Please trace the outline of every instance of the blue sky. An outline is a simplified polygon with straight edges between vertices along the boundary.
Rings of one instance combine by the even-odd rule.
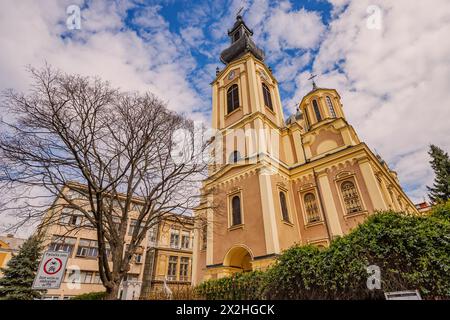
[[[186,114],[194,119],[209,122],[211,106],[211,81],[214,77],[216,66],[223,67],[219,59],[220,52],[228,45],[227,30],[233,24],[237,10],[242,6],[245,21],[254,32],[254,40],[266,53],[266,63],[271,66],[279,82],[285,117],[294,112],[295,107],[312,85],[307,79],[311,72],[318,74],[317,82],[319,86],[337,89],[341,95],[347,120],[353,125],[360,138],[379,153],[399,175],[401,183],[413,201],[421,201],[426,194],[426,185],[432,183],[433,175],[428,163],[427,147],[432,142],[447,150],[450,150],[450,129],[448,122],[450,115],[450,44],[447,40],[450,29],[450,3],[446,0],[433,0],[433,7],[427,1],[389,0],[309,0],[305,1],[233,0],[204,1],[70,0],[1,0],[0,8],[0,89],[11,88],[26,90],[29,84],[29,78],[25,71],[25,65],[41,66],[45,61],[67,72],[98,76],[125,90],[151,91],[168,103],[169,108]],[[66,8],[75,3],[81,7],[82,30],[66,30]]]

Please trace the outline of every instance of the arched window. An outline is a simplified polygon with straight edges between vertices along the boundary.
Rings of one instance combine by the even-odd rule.
[[[313,100],[312,103],[313,103],[313,107],[316,117],[316,118],[319,123],[322,119],[321,115],[317,101],[318,100]]]
[[[227,113],[230,113],[239,107],[239,99],[238,86],[237,84],[233,84],[227,91]]]
[[[233,36],[233,42],[236,42],[240,37],[240,31],[237,31]]]
[[[306,210],[307,222],[310,223],[315,222],[320,220],[318,205],[316,199],[315,195],[312,193],[306,193],[304,197],[305,208]]]
[[[207,247],[207,224],[205,223],[202,228],[202,250],[205,250]]]
[[[240,197],[236,195],[236,196],[233,197],[231,202],[232,206],[232,225],[238,225],[242,223],[241,214],[241,208]]]
[[[330,97],[328,96],[326,96],[326,101],[331,117],[336,118],[336,114]]]
[[[262,83],[262,85],[264,100],[265,106],[266,106],[272,110],[273,110],[273,108],[271,96],[270,91],[266,84]]]
[[[346,181],[341,184],[341,189],[343,198],[347,213],[349,214],[357,212],[362,211],[362,208],[360,199],[356,188],[354,183],[350,181]]]
[[[237,163],[240,159],[240,155],[239,151],[236,150],[232,152],[229,157],[229,163]]]
[[[280,200],[280,201],[282,216],[283,220],[287,222],[290,222],[287,205],[286,198],[286,196],[284,192],[282,191],[281,190],[279,194]]]

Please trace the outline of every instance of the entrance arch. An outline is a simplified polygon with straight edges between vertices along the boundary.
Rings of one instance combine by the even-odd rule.
[[[230,249],[226,254],[224,258],[223,265],[227,267],[233,268],[236,272],[243,272],[252,271],[252,265],[253,255],[248,247],[243,245],[238,245],[240,246],[235,246]]]

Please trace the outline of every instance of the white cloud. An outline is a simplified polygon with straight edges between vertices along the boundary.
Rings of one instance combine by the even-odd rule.
[[[287,2],[281,2],[278,7],[272,9],[265,25],[265,30],[268,34],[267,42],[266,46],[272,51],[276,52],[280,50],[291,49],[306,49],[313,48],[318,45],[325,28],[318,13],[307,11],[303,9],[296,11],[291,9]]]
[[[370,147],[377,149],[392,167],[398,171],[400,180],[414,201],[421,201],[426,192],[425,184],[430,184],[433,176],[428,163],[427,149],[430,142],[450,150],[450,127],[447,122],[450,117],[450,93],[448,89],[450,85],[450,43],[446,41],[450,28],[450,3],[446,0],[433,2],[433,6],[426,2],[394,1],[339,1],[341,5],[348,4],[347,9],[332,22],[314,63],[314,70],[322,75],[317,82],[320,86],[337,88],[343,98],[344,110],[350,122],[355,128],[363,141],[367,142]],[[367,6],[377,4],[382,10],[382,26],[380,30],[366,28]],[[304,81],[298,81],[303,87],[299,88],[296,97],[301,96],[306,90]]]
[[[133,22],[142,28],[140,35],[124,26],[125,13],[131,4],[127,1],[108,2],[104,1],[94,1],[81,11],[82,21],[82,30],[69,31],[65,29],[66,9],[72,1],[18,1],[7,0],[0,2],[0,68],[0,88],[12,87],[23,91],[27,88],[28,76],[25,70],[25,65],[41,66],[45,61],[67,72],[88,75],[96,75],[125,90],[151,91],[168,103],[171,109],[188,113],[206,103],[198,95],[188,80],[188,74],[197,64],[182,44],[182,39],[176,34],[171,33],[165,20],[158,12],[160,7],[147,7],[137,14]],[[67,35],[63,40],[61,34]]]
[[[204,38],[203,30],[199,27],[194,27],[190,26],[185,28],[180,31],[181,37],[191,46],[199,46],[205,41]]]

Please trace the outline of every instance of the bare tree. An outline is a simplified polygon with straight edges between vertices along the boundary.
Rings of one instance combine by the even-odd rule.
[[[96,230],[98,241],[98,261],[100,277],[112,300],[117,297],[120,284],[130,267],[130,259],[152,226],[169,217],[182,221],[184,216],[199,204],[198,193],[200,181],[205,179],[207,164],[202,158],[207,144],[199,138],[193,123],[180,115],[168,110],[164,103],[151,94],[125,93],[98,79],[66,74],[47,66],[41,69],[30,68],[33,85],[29,93],[25,94],[9,90],[3,95],[0,140],[0,187],[3,195],[2,211],[20,217],[19,223],[46,216],[45,223],[51,223],[55,210],[47,210],[50,199],[63,198],[64,202],[80,212]],[[137,210],[135,227],[129,245],[125,248],[125,235],[132,210]],[[187,137],[182,143],[173,137],[177,133]],[[112,268],[108,262],[108,250],[112,256]],[[195,140],[196,148],[191,148]]]

